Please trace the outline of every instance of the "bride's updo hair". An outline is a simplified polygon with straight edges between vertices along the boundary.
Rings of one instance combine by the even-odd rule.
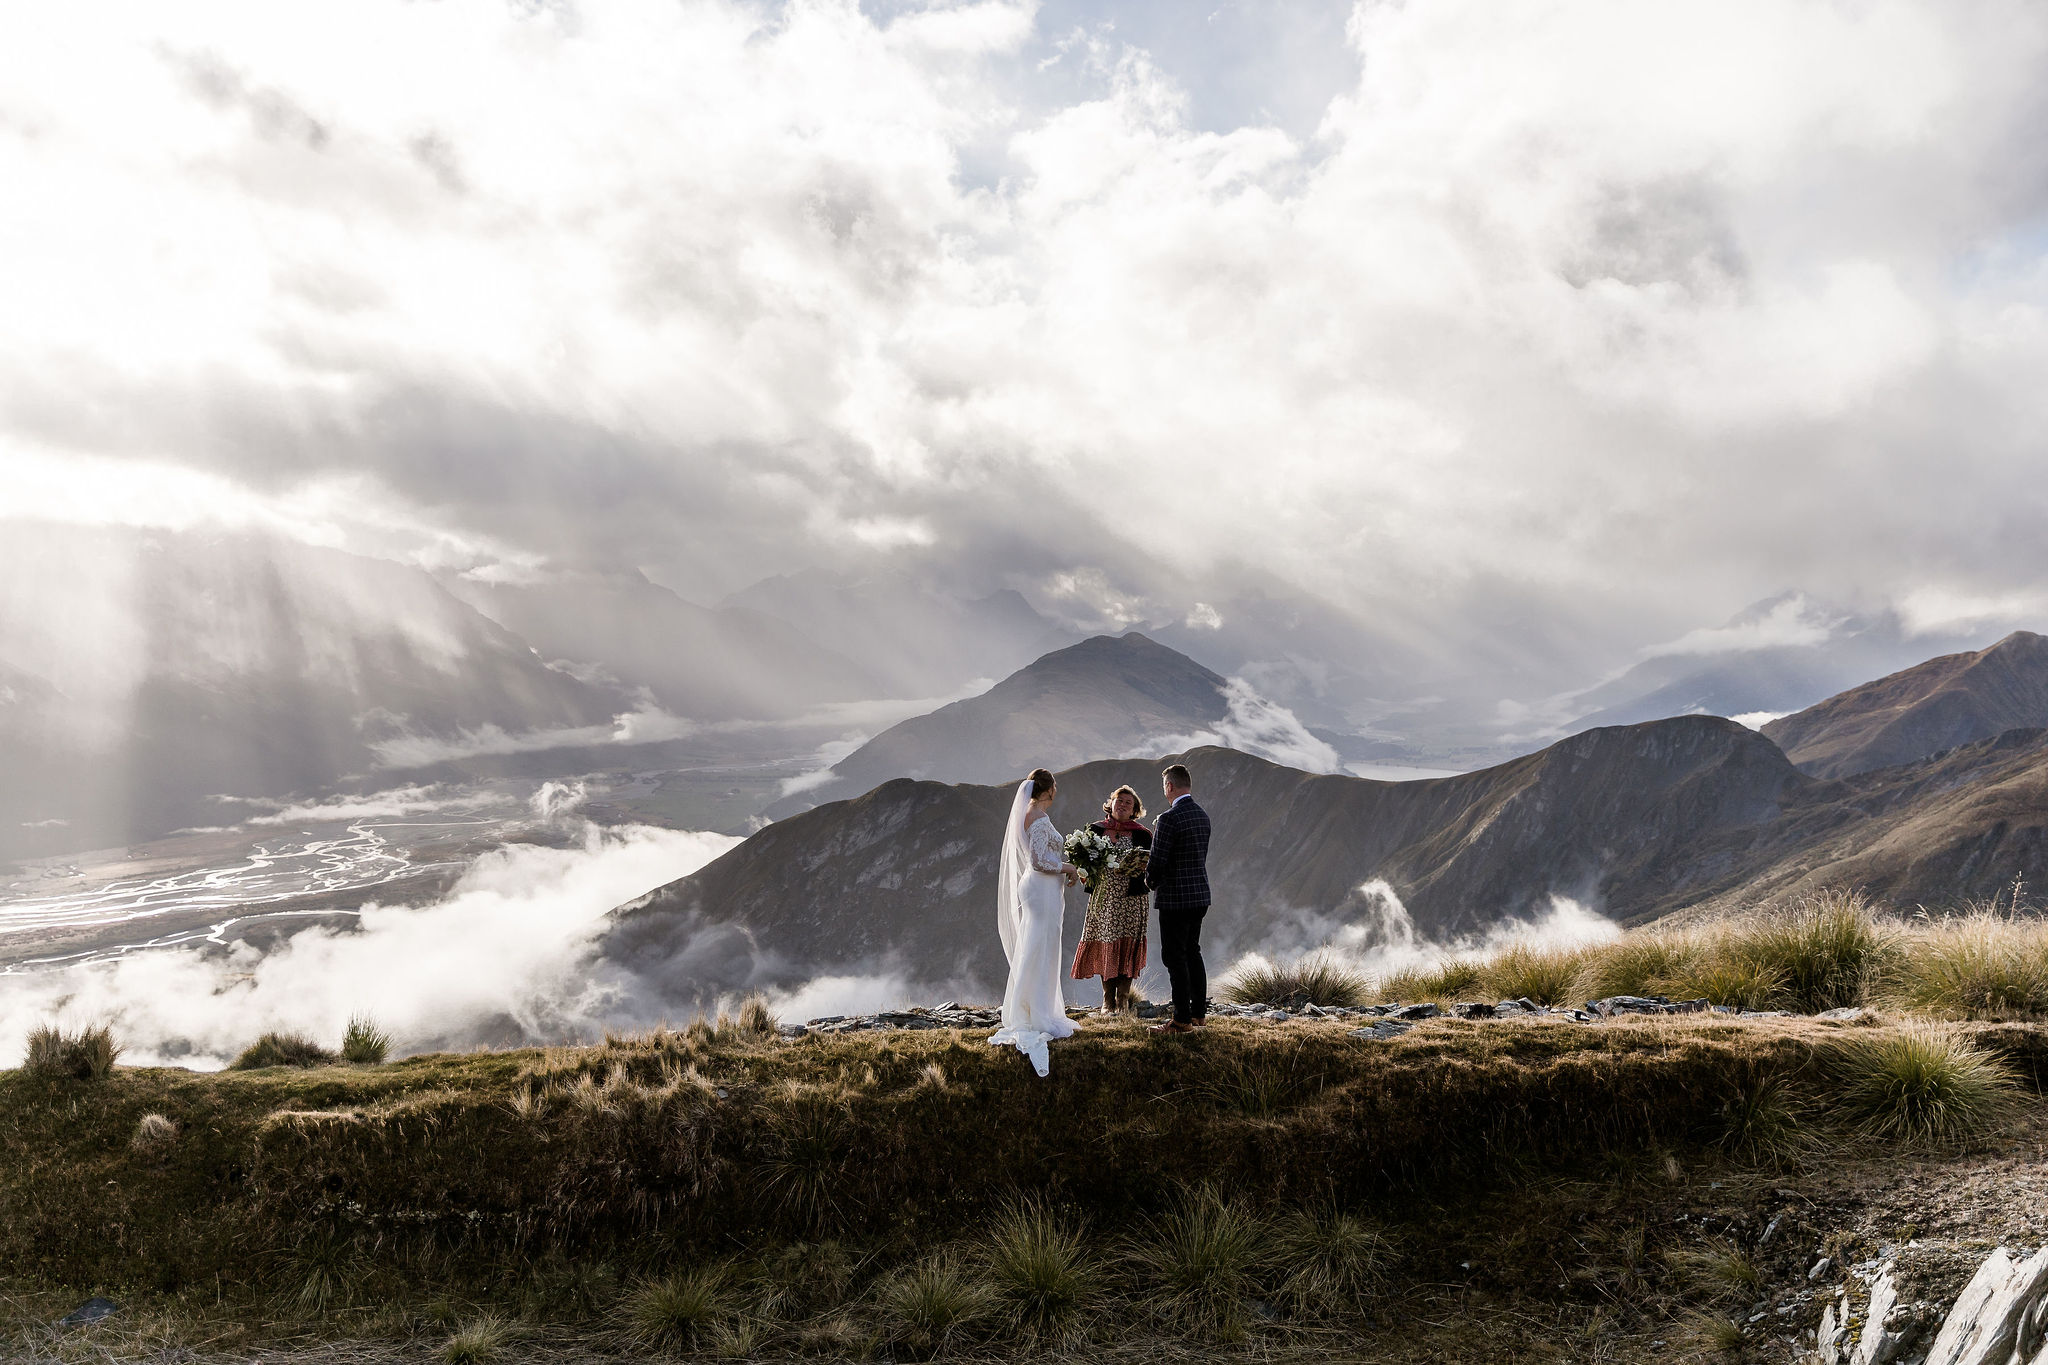
[[[1033,770],[1029,776],[1032,785],[1031,798],[1035,800],[1043,796],[1055,787],[1055,779],[1053,773],[1045,768],[1038,768]]]

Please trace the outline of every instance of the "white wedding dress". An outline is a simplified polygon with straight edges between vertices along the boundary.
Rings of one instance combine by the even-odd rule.
[[[988,1039],[992,1045],[1013,1045],[1026,1055],[1042,1078],[1049,1073],[1049,1041],[1070,1036],[1077,1030],[1066,1014],[1061,986],[1064,897],[1064,841],[1045,814],[1029,819],[1030,783],[1027,779],[1018,789],[1006,831],[997,885],[998,930],[1010,968],[1002,1009],[1002,1027]]]

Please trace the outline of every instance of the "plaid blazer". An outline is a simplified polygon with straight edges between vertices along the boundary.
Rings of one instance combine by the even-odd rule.
[[[1210,906],[1211,894],[1205,865],[1212,827],[1208,816],[1190,796],[1161,815],[1155,825],[1151,858],[1145,873],[1146,884],[1154,893],[1155,905],[1160,911],[1189,910]]]

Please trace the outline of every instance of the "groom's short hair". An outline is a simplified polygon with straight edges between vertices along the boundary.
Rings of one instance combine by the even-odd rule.
[[[1177,788],[1192,790],[1192,780],[1188,769],[1184,765],[1175,764],[1167,767],[1163,770],[1163,776],[1166,781]]]

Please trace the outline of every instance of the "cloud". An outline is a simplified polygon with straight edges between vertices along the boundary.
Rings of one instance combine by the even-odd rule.
[[[565,748],[644,744],[689,737],[703,728],[695,722],[671,714],[645,698],[634,711],[618,713],[609,724],[512,732],[494,724],[463,728],[453,736],[405,734],[374,742],[369,746],[382,768],[411,768],[476,756],[538,752]]]
[[[1703,656],[1763,649],[1819,645],[1827,642],[1841,624],[1803,596],[1791,595],[1772,603],[1765,612],[1721,627],[1699,628],[1669,642],[1651,646],[1642,651],[1644,657]]]
[[[325,821],[330,822],[393,819],[435,811],[455,809],[471,810],[506,803],[510,798],[478,791],[450,792],[436,785],[414,785],[361,796],[338,796],[319,801],[280,805],[276,810],[249,818],[245,823],[254,826],[276,826]]]
[[[1105,623],[1187,618],[1247,580],[1317,595],[1443,676],[1512,677],[1518,697],[1552,695],[1664,638],[1684,652],[1737,644],[1680,633],[1790,581],[1830,601],[2002,602],[2042,578],[2037,434],[2048,421],[2048,276],[2037,226],[2048,206],[2041,83],[2048,15],[2025,3],[1639,5],[1580,0],[1502,13],[1482,0],[1355,7],[1342,42],[1334,18],[1101,25],[1070,6],[626,1],[595,7],[345,0],[281,7],[221,0],[192,10],[51,8],[0,53],[0,174],[14,193],[0,280],[0,499],[21,515],[153,526],[232,525],[491,575],[578,560],[636,563],[698,600],[814,562],[854,572],[919,566],[975,589],[1052,583],[1043,604]]]
[[[864,744],[870,736],[855,734],[840,739],[827,742],[819,747],[814,756],[814,766],[792,777],[782,780],[778,795],[785,797],[822,787],[833,781],[833,767]]]
[[[1265,698],[1241,678],[1227,679],[1223,692],[1227,707],[1226,717],[1206,730],[1151,739],[1123,757],[1148,756],[1163,752],[1179,752],[1206,745],[1226,747],[1263,757],[1276,763],[1314,773],[1335,774],[1346,770],[1335,749],[1308,731],[1289,709]]]
[[[110,1022],[131,1063],[221,1067],[265,1030],[293,1030],[334,1044],[351,1014],[371,1014],[406,1051],[521,1038],[569,1039],[593,1034],[619,1005],[618,987],[587,966],[586,954],[607,910],[696,869],[739,842],[727,836],[634,826],[603,829],[589,824],[575,847],[510,844],[475,860],[442,902],[418,907],[363,905],[349,928],[302,928],[266,952],[242,941],[218,956],[183,949],[148,950],[64,970],[15,973],[0,998],[0,1065],[18,1065],[27,1030],[50,1019]]]
[[[819,1018],[872,1013],[916,1002],[937,1000],[930,990],[920,990],[904,975],[892,973],[858,974],[821,974],[791,988],[770,990],[764,993],[771,1012],[782,1022],[806,1022]]]
[[[1397,972],[1433,966],[1446,959],[1484,959],[1517,944],[1540,950],[1576,948],[1610,942],[1622,936],[1622,927],[1572,898],[1552,894],[1547,912],[1538,919],[1497,922],[1482,933],[1437,941],[1419,935],[1411,915],[1388,882],[1376,879],[1360,885],[1344,906],[1333,912],[1304,912],[1293,925],[1274,934],[1263,950],[1241,954],[1220,977],[1252,965],[1270,964],[1272,954],[1291,956],[1318,951],[1375,980]]]

